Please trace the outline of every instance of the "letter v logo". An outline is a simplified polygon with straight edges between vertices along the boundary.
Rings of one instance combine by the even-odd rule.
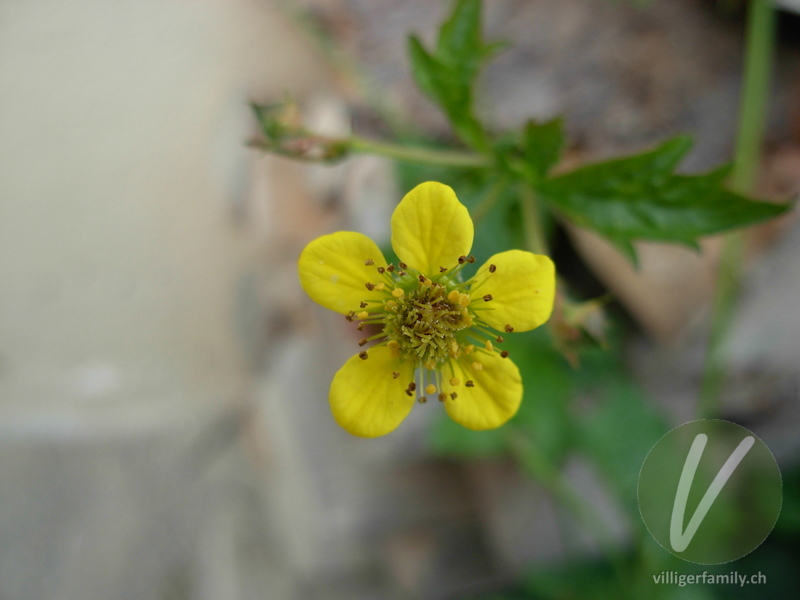
[[[683,552],[688,547],[717,497],[726,483],[753,445],[755,440],[753,436],[748,436],[743,439],[729,457],[716,476],[700,501],[685,530],[683,530],[684,517],[689,494],[696,471],[709,437],[701,433],[695,437],[683,467],[674,501],[670,526],[670,544],[675,552]]]

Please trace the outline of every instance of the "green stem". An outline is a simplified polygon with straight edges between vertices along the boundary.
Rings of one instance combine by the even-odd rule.
[[[752,0],[749,7],[746,37],[746,45],[742,97],[733,173],[731,179],[731,187],[738,192],[747,192],[752,188],[757,172],[769,96],[770,78],[775,32],[775,17],[771,0]],[[716,413],[725,375],[724,365],[725,361],[724,349],[737,298],[741,274],[743,237],[739,232],[726,236],[720,261],[701,390],[698,411],[702,417],[712,416]]]
[[[447,150],[437,150],[426,148],[403,146],[395,144],[368,140],[363,138],[352,136],[347,141],[348,148],[354,152],[374,154],[405,162],[435,166],[465,168],[475,168],[488,167],[492,164],[488,159],[480,155],[469,153]]]
[[[477,225],[482,221],[495,205],[501,196],[507,184],[506,179],[500,178],[493,184],[487,193],[486,193],[472,212],[472,219],[474,224]]]
[[[529,251],[539,254],[548,254],[547,241],[545,237],[535,192],[530,186],[521,186],[521,206],[523,222],[523,228],[525,239],[525,245]]]

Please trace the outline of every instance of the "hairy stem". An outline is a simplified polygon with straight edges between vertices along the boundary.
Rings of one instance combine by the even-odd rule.
[[[734,167],[731,179],[732,188],[740,192],[747,192],[755,181],[763,136],[769,94],[770,78],[775,31],[775,16],[771,0],[752,0],[749,7],[746,38],[746,50],[741,104]],[[698,411],[702,417],[712,416],[716,413],[725,375],[725,345],[737,298],[741,274],[743,236],[740,232],[730,234],[725,238],[718,274]]]

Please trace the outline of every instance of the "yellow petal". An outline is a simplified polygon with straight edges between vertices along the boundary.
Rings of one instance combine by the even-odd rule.
[[[456,265],[459,257],[468,254],[472,246],[474,230],[472,221],[466,208],[458,200],[453,190],[448,186],[435,182],[427,182],[417,186],[406,195],[397,207],[392,217],[392,245],[400,260],[425,274],[439,273],[439,267],[451,268]]]
[[[301,254],[298,263],[299,276],[302,287],[314,301],[327,308],[343,314],[359,309],[360,301],[383,298],[383,294],[376,290],[370,292],[366,287],[366,283],[377,283],[381,277],[376,270],[377,266],[385,266],[386,262],[378,246],[368,236],[355,232],[339,232],[319,237],[308,244]],[[368,260],[374,261],[374,265],[365,265]]]
[[[405,391],[414,378],[413,364],[409,361],[401,362],[387,346],[377,346],[367,350],[368,359],[363,359],[358,355],[351,357],[336,374],[331,385],[329,399],[332,412],[337,423],[351,434],[362,437],[375,437],[387,434],[396,428],[409,413],[415,402],[415,395],[408,396]],[[400,373],[396,379],[393,372]]]
[[[480,268],[473,279],[470,296],[472,300],[471,307],[482,321],[502,332],[508,324],[516,331],[527,331],[535,328],[547,321],[552,311],[555,294],[555,267],[549,257],[519,250],[511,250],[494,255]],[[486,303],[483,299],[486,295],[490,295],[492,299]]]
[[[508,358],[503,359],[496,353],[475,353],[454,364],[454,379],[458,380],[459,385],[447,387],[445,391],[448,396],[444,403],[446,410],[452,419],[465,427],[475,430],[493,429],[502,425],[515,415],[522,400],[523,388],[519,372],[515,364]],[[479,362],[481,369],[474,369],[473,362]],[[449,395],[456,391],[457,397],[453,400]],[[475,386],[466,385],[470,380]],[[445,374],[450,374],[446,367]]]

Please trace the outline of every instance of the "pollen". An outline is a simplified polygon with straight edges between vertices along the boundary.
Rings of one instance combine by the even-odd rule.
[[[385,283],[381,282],[377,284],[376,284],[374,289],[377,291],[382,291],[386,288]]]
[[[405,295],[405,291],[401,288],[396,288],[390,293],[396,298],[400,298],[404,296]]]
[[[476,371],[480,371],[483,370],[483,366],[482,363],[476,361],[471,364],[472,369]]]
[[[449,380],[450,385],[454,386],[458,386],[460,384],[460,380],[458,378],[454,377]]]
[[[395,340],[390,340],[387,342],[387,346],[390,350],[394,350],[399,348],[399,343]]]
[[[366,311],[361,311],[355,316],[359,319],[366,319],[369,317],[369,313]]]
[[[486,340],[485,344],[485,348],[486,350],[491,352],[494,349],[491,341],[490,340]]]
[[[433,384],[428,384],[425,389],[426,394],[435,394],[437,390],[436,386]]]

